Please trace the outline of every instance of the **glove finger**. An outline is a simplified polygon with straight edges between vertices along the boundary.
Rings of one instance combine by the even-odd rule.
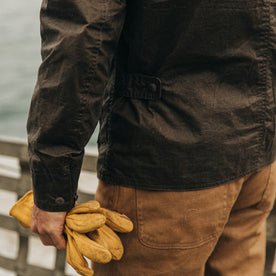
[[[23,227],[28,227],[30,228],[31,219],[31,215],[34,204],[33,195],[33,191],[29,191],[13,205],[9,212],[9,214],[17,219]]]
[[[112,258],[111,253],[105,248],[101,245],[90,239],[84,234],[81,234],[77,232],[73,231],[72,232],[72,236],[76,243],[77,247],[78,247],[81,254],[88,258],[93,262],[104,263],[108,263]]]
[[[68,264],[70,264],[76,271],[78,273],[81,275],[86,276],[92,276],[94,275],[94,271],[88,267],[88,263],[87,262],[82,255],[77,247],[77,246],[74,240],[70,234],[69,235],[69,231],[66,231],[68,240],[66,250],[66,257]]]
[[[93,232],[88,233],[87,235],[89,238],[102,245],[110,251],[113,260],[119,260],[123,257],[124,249],[120,239],[116,233],[110,228],[106,225],[105,225]]]
[[[93,213],[86,213],[82,214],[68,214],[66,217],[66,223],[69,228],[80,233],[85,233],[96,230],[98,228],[104,225],[106,220],[105,216],[103,214]]]
[[[131,232],[133,229],[133,224],[129,218],[127,216],[114,211],[109,210],[104,208],[100,208],[99,211],[101,213],[105,215],[106,219],[106,223],[112,230],[123,233]]]
[[[81,204],[77,205],[71,209],[71,211],[67,214],[69,215],[73,214],[88,213],[94,213],[98,211],[100,207],[100,206],[99,202],[95,201],[88,201],[88,202]]]

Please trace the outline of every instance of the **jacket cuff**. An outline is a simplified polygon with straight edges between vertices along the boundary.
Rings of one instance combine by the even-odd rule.
[[[30,151],[30,164],[32,179],[34,198],[34,202],[37,207],[43,210],[52,212],[69,211],[75,206],[75,202],[77,198],[76,194],[78,186],[78,182],[83,158],[83,153],[72,155],[70,157],[58,156],[55,157],[43,154],[35,154]]]
[[[46,193],[44,194],[39,192],[35,189],[33,189],[34,195],[34,202],[37,207],[45,211],[52,212],[68,212],[74,207],[78,196],[75,194],[72,199],[72,197],[64,194],[59,194],[51,195]]]
[[[46,163],[48,166],[43,165],[39,162],[32,162],[32,178],[34,197],[34,202],[37,207],[43,210],[52,212],[69,211],[74,207],[77,197],[76,193],[77,191],[78,181],[80,170],[79,166],[74,168],[64,165],[62,167],[58,161],[55,165],[50,162]]]
[[[70,176],[63,176],[61,180],[59,175],[55,175],[51,177],[53,179],[49,179],[49,176],[47,175],[32,173],[33,184],[34,200],[35,205],[39,208],[43,210],[52,212],[69,211],[74,207],[77,196],[76,191],[71,190],[72,186],[69,184],[71,181]]]

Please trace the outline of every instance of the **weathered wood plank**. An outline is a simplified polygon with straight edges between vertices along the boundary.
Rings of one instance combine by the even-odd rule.
[[[0,136],[0,155],[4,155],[12,157],[19,157],[22,159],[27,159],[27,144],[26,140],[17,138],[11,138]]]
[[[31,231],[29,228],[25,228],[20,225],[20,224],[15,218],[7,216],[0,214],[0,228],[11,231],[15,231],[16,232],[22,236],[27,237],[32,236],[36,236],[36,234],[32,232]]]
[[[276,273],[269,272],[265,272],[264,276],[276,276]]]
[[[54,276],[63,276],[64,274],[65,269],[66,255],[66,251],[56,250],[56,254],[55,267]]]
[[[5,229],[8,230],[13,231],[17,231],[18,229],[18,222],[12,217],[10,217],[0,214],[0,227]]]
[[[274,242],[276,245],[276,216],[275,214],[271,214],[268,218],[267,223],[267,241],[272,242]]]
[[[13,178],[5,176],[0,175],[0,189],[7,190],[5,191],[17,192],[17,186],[19,185],[20,181],[20,179]]]
[[[40,267],[31,265],[27,265],[25,271],[24,270],[24,274],[21,275],[24,276],[36,276],[34,275],[41,276],[54,276],[54,271],[52,270]]]
[[[92,172],[96,172],[97,160],[97,156],[95,155],[90,154],[86,154],[84,157],[82,168],[84,170]]]
[[[28,237],[25,237],[20,235],[19,240],[19,247],[18,254],[17,258],[16,271],[18,275],[19,276],[24,275],[26,270],[27,263],[28,249]],[[38,274],[34,274],[32,275],[36,275]]]
[[[0,136],[0,155],[3,155],[13,157],[20,158],[21,161],[28,161],[27,147],[27,143],[24,139],[10,138]],[[82,169],[87,171],[96,172],[97,156],[97,154],[95,154],[89,153],[89,148],[87,149],[88,153],[86,153],[84,157]]]
[[[5,257],[0,255],[0,267],[2,267],[4,269],[11,271],[15,271],[16,267],[16,260]]]
[[[87,193],[80,191],[78,193],[78,203],[82,203],[92,200],[94,200],[95,196],[94,194]]]
[[[273,264],[274,260],[275,252],[275,243],[269,242],[267,242],[266,247],[266,259],[265,270],[267,273],[271,273],[272,271]],[[274,275],[276,274],[272,274],[270,275]]]
[[[17,265],[17,261],[13,259],[8,258],[3,256],[0,256],[0,267],[2,267],[4,269],[17,272],[21,276],[61,276],[65,275],[63,271],[63,273],[59,275],[55,274],[55,272],[49,269],[27,264],[26,265],[23,270],[19,271],[18,272]]]

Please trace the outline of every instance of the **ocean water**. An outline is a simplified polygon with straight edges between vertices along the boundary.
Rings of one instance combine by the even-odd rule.
[[[0,0],[0,28],[1,32],[0,47],[0,135],[11,136],[26,138],[26,122],[30,100],[32,95],[36,79],[37,69],[40,63],[40,44],[39,21],[39,16],[40,0]]]
[[[40,52],[40,37],[39,14],[41,0],[0,0],[0,32],[1,36],[0,43],[0,136],[8,136],[17,137],[26,139],[26,124],[29,107],[37,76],[37,71],[41,61]],[[88,144],[95,145],[96,141],[97,131]]]

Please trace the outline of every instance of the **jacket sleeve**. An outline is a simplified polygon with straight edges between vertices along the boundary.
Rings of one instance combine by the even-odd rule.
[[[100,116],[104,88],[109,77],[112,62],[124,23],[126,0],[43,0],[40,15],[41,22],[42,56],[42,63],[39,69],[37,82],[31,103],[27,125],[30,162],[33,184],[35,203],[39,208],[49,211],[68,211],[74,206],[77,185],[82,163],[84,148],[95,128]]]

